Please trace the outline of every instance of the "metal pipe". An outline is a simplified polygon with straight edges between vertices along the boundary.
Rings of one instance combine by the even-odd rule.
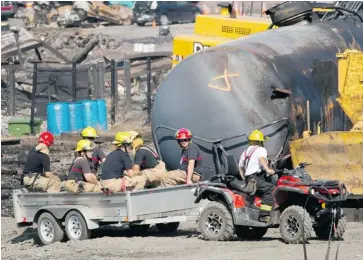
[[[308,99],[307,102],[307,130],[310,134],[310,104]]]
[[[148,119],[148,123],[151,123],[151,105],[152,107],[151,100],[151,59],[149,56],[147,59],[147,105]]]
[[[115,123],[116,121],[116,109],[118,101],[117,84],[117,69],[115,60],[111,60],[111,92],[112,102],[111,115],[111,119],[112,123]]]

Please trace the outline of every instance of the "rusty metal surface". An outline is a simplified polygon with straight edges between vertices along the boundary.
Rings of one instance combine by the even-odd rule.
[[[344,132],[332,132],[324,133],[306,138],[299,139],[291,142],[290,149],[294,167],[295,167],[302,162],[312,163],[306,167],[309,174],[315,179],[331,179],[343,181],[347,187],[349,192],[357,194],[363,194],[363,131],[348,131]]]
[[[299,25],[269,30],[207,49],[193,55],[184,60],[170,72],[158,90],[152,113],[152,126],[153,130],[162,125],[177,129],[183,127],[189,128],[195,136],[210,140],[246,133],[265,124],[286,117],[290,117],[293,123],[291,137],[302,138],[303,131],[307,130],[307,100],[310,100],[310,118],[311,132],[322,122],[322,131],[343,130],[350,129],[351,125],[336,100],[338,96],[336,54],[354,45],[363,47],[363,26],[349,21],[332,21],[310,25]],[[160,145],[160,152],[169,170],[179,167],[180,149],[173,137],[173,130],[159,129],[154,136],[154,141]],[[276,125],[263,131],[272,137],[265,145],[271,156],[275,156],[283,144],[287,129]],[[237,138],[223,144],[228,152],[239,158],[242,152],[247,146],[246,138]],[[215,169],[211,144],[194,141],[202,148],[204,164]],[[271,99],[272,91],[276,89],[289,91],[293,94],[283,98]],[[289,153],[286,148],[283,154]]]

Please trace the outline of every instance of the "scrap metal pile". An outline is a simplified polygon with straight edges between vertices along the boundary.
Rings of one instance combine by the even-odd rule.
[[[126,25],[132,25],[133,14],[131,9],[120,5],[107,5],[99,1],[86,1],[62,2],[39,1],[34,3],[33,8],[25,8],[23,17],[26,27],[29,28],[39,27],[41,25],[46,25],[52,27],[91,27],[99,23],[103,24]]]

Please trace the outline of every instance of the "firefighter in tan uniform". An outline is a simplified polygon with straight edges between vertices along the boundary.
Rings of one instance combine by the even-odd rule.
[[[127,190],[132,191],[142,190],[145,186],[146,182],[146,177],[135,174],[133,170],[133,164],[131,158],[129,154],[132,150],[132,141],[131,136],[129,132],[118,132],[115,137],[115,139],[112,143],[114,144],[116,149],[107,155],[106,160],[103,165],[101,179],[101,183],[103,187],[107,187],[110,191],[114,192],[125,191]]]
[[[91,166],[91,170],[92,172],[97,174],[101,164],[104,163],[105,159],[106,159],[106,155],[102,148],[94,143],[94,140],[98,137],[97,133],[95,129],[91,127],[87,127],[81,131],[81,136],[84,140],[88,140],[92,142],[92,144],[94,147],[92,156],[91,160],[92,160]]]
[[[191,131],[185,128],[181,128],[176,132],[175,137],[179,144],[182,149],[182,152],[179,169],[170,171],[166,174],[161,182],[161,187],[166,187],[179,185],[184,184],[190,184],[195,183],[199,181],[203,178],[203,173],[206,169],[202,165],[202,157],[201,152],[198,146],[191,141],[192,135]]]
[[[80,140],[77,144],[76,151],[76,157],[72,163],[64,185],[64,187],[68,192],[77,193],[84,191],[85,192],[101,192],[101,187],[97,179],[96,175],[92,172],[90,167],[91,163],[92,154],[93,152],[94,146],[91,141],[87,140]]]
[[[54,143],[54,139],[53,135],[49,132],[44,132],[39,135],[38,145],[31,150],[28,155],[23,172],[22,182],[25,187],[30,188],[34,188],[38,190],[45,191],[49,193],[56,192],[60,192],[61,182],[58,176],[54,175],[51,171],[50,166],[49,147]]]
[[[144,142],[141,135],[135,131],[130,131],[132,139],[132,148],[133,146],[135,156],[133,170],[135,174],[142,175],[146,178],[146,186],[152,188],[159,187],[160,183],[167,171],[165,167],[165,162],[161,161],[157,153],[150,148],[144,145]]]

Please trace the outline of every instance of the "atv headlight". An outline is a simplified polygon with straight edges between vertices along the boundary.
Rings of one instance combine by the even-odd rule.
[[[312,188],[310,191],[311,195],[314,195],[315,193],[315,189]]]

